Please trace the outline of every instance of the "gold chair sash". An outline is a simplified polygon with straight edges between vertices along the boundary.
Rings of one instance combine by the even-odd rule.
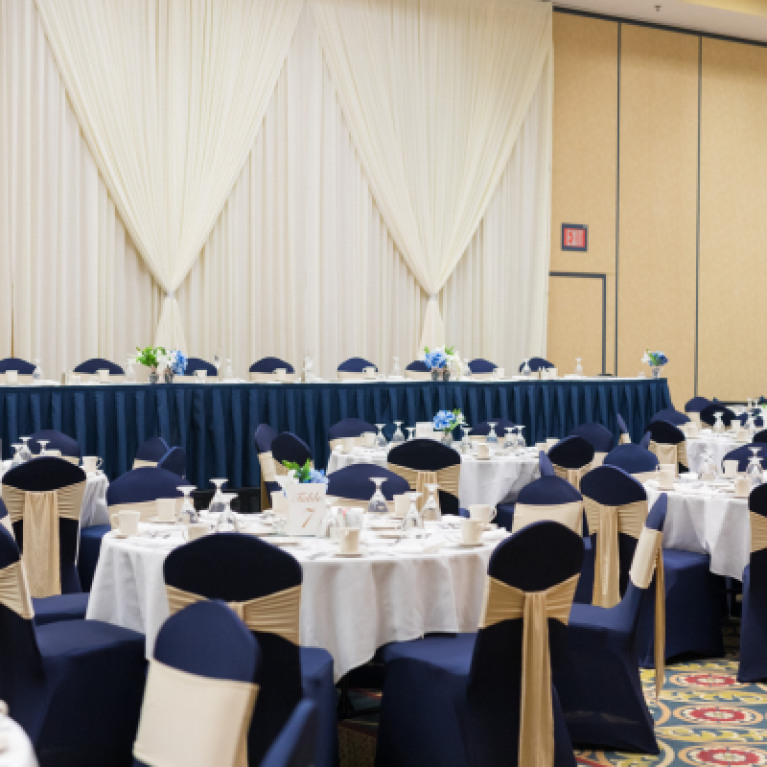
[[[495,375],[494,372],[490,372],[486,373],[472,373],[471,376],[472,380],[488,380],[493,379]]]
[[[108,510],[110,518],[110,524],[114,528],[112,524],[112,515],[117,514],[121,511],[138,511],[140,515],[140,521],[145,522],[151,518],[158,515],[157,500],[150,500],[150,501],[119,504],[109,506]],[[176,500],[176,513],[180,512],[183,502],[183,497],[179,496]]]
[[[214,764],[220,767],[247,767],[247,736],[259,687],[253,683],[204,677],[177,669],[152,659],[150,663],[137,737],[132,754],[141,761],[154,767],[209,767]]]
[[[590,463],[578,469],[567,469],[552,463],[556,476],[566,480],[577,489],[580,490],[580,482],[583,476],[591,470],[592,464]]]
[[[750,553],[754,553],[767,548],[767,518],[751,511],[749,511],[751,535],[751,542]]]
[[[617,507],[603,505],[593,499],[584,496],[585,510],[590,535],[596,534],[596,541],[594,581],[592,604],[597,606],[612,607],[620,602],[620,582],[618,536],[620,532],[639,540],[648,512],[648,502],[645,500]]]
[[[656,587],[654,641],[655,679],[656,699],[660,697],[665,675],[665,580],[662,550],[662,532],[644,527],[641,533],[634,555],[629,575],[632,583],[639,588],[646,589],[650,586],[654,571],[657,575]]]
[[[343,446],[345,438],[336,438],[338,439],[329,440],[329,444],[331,451],[340,446]],[[364,446],[364,436],[360,435],[361,436],[354,437],[354,446]]]
[[[679,473],[678,467],[680,463],[685,466],[689,466],[687,454],[687,449],[686,440],[676,445],[661,443],[657,443],[651,440],[649,444],[649,451],[656,455],[660,464],[673,464],[676,468],[676,475]]]
[[[203,378],[199,378],[193,374],[191,375],[174,375],[174,382],[178,382],[185,383],[212,382],[216,383],[219,379],[218,376],[212,376],[208,375]]]
[[[0,490],[12,523],[23,520],[23,556],[29,581],[31,596],[38,598],[61,594],[59,519],[64,518],[79,521],[86,482],[82,481],[56,490],[41,492],[24,491],[2,483]]]
[[[525,767],[552,767],[554,763],[554,725],[553,721],[551,667],[548,626],[548,619],[553,619],[567,625],[579,575],[575,576],[544,591],[536,592],[524,592],[489,576],[486,581],[483,609],[479,625],[480,630],[507,620],[523,618],[522,678],[521,686],[518,764]]]
[[[31,374],[24,374],[18,373],[17,378],[18,384],[32,384],[33,379]],[[7,383],[7,378],[5,373],[1,373],[0,378],[2,379],[2,383]]]
[[[658,480],[658,472],[654,470],[649,472],[642,472],[632,473],[631,476],[641,483],[644,483],[650,480]]]
[[[277,465],[270,450],[262,453],[258,453],[258,457],[261,470],[261,477],[262,481],[271,482],[275,482],[276,470]],[[282,473],[287,474],[287,469],[286,469],[280,465],[284,472]]]
[[[421,371],[405,370],[405,376],[410,379],[415,380],[430,380],[431,376],[430,371]]]
[[[349,371],[343,371],[337,370],[337,379],[366,379],[367,375],[361,371],[357,372]],[[376,377],[378,374],[376,372]]]
[[[439,490],[450,494],[458,498],[460,477],[460,464],[435,471],[418,471],[397,464],[387,463],[387,468],[406,480],[409,484],[411,489],[421,493],[418,503],[419,512],[428,499],[427,484],[439,484]],[[439,506],[439,497],[437,493],[436,500]]]
[[[146,467],[152,467],[156,468],[159,463],[155,461],[151,461],[135,458],[132,467],[134,469]]]
[[[10,515],[6,514],[7,515],[0,519],[0,524],[2,524],[5,529],[10,533],[11,537],[15,539],[15,534],[13,529],[12,522]]]
[[[619,444],[631,444],[631,438],[629,434],[625,432],[622,432],[619,439]]]
[[[279,380],[292,383],[296,380],[297,374],[293,373],[288,373],[281,379],[278,378],[276,373],[265,373],[249,372],[249,380],[253,382],[260,382],[273,383]]]
[[[590,470],[592,470],[603,465],[605,458],[607,454],[606,452],[595,452],[593,461],[590,466]]]
[[[29,620],[35,617],[23,562],[20,560],[0,570],[0,603],[18,614],[21,618]]]
[[[251,631],[271,633],[280,636],[295,645],[299,645],[299,624],[301,593],[301,585],[243,602],[228,602],[229,606]],[[171,615],[192,604],[207,600],[206,597],[165,585]]]
[[[579,501],[555,505],[531,505],[517,503],[514,510],[512,534],[533,523],[541,521],[552,521],[560,523],[579,535],[582,535],[583,503]]]

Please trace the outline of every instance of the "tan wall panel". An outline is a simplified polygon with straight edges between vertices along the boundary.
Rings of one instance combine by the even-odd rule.
[[[615,211],[617,148],[617,69],[618,23],[555,12],[553,19],[555,59],[553,129],[551,271],[614,273],[615,257]],[[579,321],[550,309],[548,358],[570,373],[583,342],[575,330]],[[571,253],[560,251],[561,223],[580,223],[589,225],[589,253]],[[588,325],[594,312],[599,312],[599,357],[587,362],[593,372],[601,372],[601,286],[598,306],[583,306],[574,300],[565,302],[577,313],[585,312]],[[557,293],[556,299],[550,295],[552,305],[566,297],[571,288],[575,297],[583,294],[583,283],[592,281],[552,278],[550,285]],[[614,355],[614,312],[611,288],[608,294],[608,370],[612,370]],[[598,294],[592,284],[586,293],[590,296]]]
[[[549,344],[546,357],[558,366],[560,376],[574,371],[577,357],[581,357],[585,374],[595,375],[601,372],[602,352],[602,280],[593,278],[565,277],[551,277],[549,284]]]
[[[641,367],[640,358],[646,348],[665,351],[671,361],[666,370],[674,404],[680,408],[694,393],[696,285],[698,87],[699,39],[695,36],[630,25],[622,26],[621,55],[619,291],[618,299],[619,375],[635,375]]]
[[[764,266],[767,249],[764,226],[767,219],[767,50],[759,47],[703,38],[703,55],[700,210],[699,393],[725,400],[741,400],[759,394],[767,394],[767,355],[762,353],[758,337],[764,330]],[[750,350],[746,345],[748,339],[754,346]]]

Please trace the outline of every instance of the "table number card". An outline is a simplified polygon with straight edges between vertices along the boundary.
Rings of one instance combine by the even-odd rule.
[[[287,491],[288,496],[287,501],[288,510],[287,521],[287,534],[293,536],[315,536],[326,510],[325,502],[326,492],[326,485],[322,483],[306,483],[291,486]]]
[[[433,424],[432,422],[417,422],[416,425],[415,437],[418,439],[435,439],[437,436],[434,431]]]

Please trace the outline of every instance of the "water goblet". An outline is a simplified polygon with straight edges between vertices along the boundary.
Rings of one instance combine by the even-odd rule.
[[[723,414],[722,412],[714,412],[715,422],[712,428],[712,432],[715,434],[722,434],[725,430],[724,424],[722,420]]]
[[[746,474],[750,480],[752,487],[755,487],[762,484],[764,480],[762,466],[760,458],[760,447],[749,447],[752,454],[749,458],[749,464],[746,470]]]
[[[21,451],[22,462],[26,463],[28,461],[32,459],[33,455],[29,447],[28,443],[31,437],[27,436],[28,437],[20,437],[23,444]]]
[[[221,368],[221,359],[218,353],[216,353],[214,357],[213,364],[216,369],[216,374],[218,377],[220,366]]]
[[[489,444],[498,445],[498,437],[495,431],[495,427],[497,424],[497,422],[488,422],[489,432],[486,438],[486,442]]]
[[[35,367],[32,376],[33,381],[37,382],[41,382],[44,378],[43,372],[40,363],[41,361],[38,357],[33,360]]]
[[[225,505],[223,498],[222,487],[228,480],[225,478],[216,478],[209,481],[215,485],[216,490],[208,508],[207,515],[215,514],[219,514],[224,511]]]
[[[524,433],[525,425],[518,425],[514,427],[517,431],[517,447],[520,453],[526,449],[526,442],[523,431]]]
[[[43,457],[45,455],[46,451],[46,446],[51,441],[47,440],[37,440],[37,441],[40,446],[39,457]]]
[[[532,373],[531,369],[529,365],[529,359],[525,359],[524,362],[521,372],[524,377],[530,377]]]
[[[402,377],[402,371],[399,363],[399,359],[396,355],[393,359],[393,363],[392,368],[390,375],[392,377]]]
[[[231,503],[237,496],[235,493],[222,494],[225,507],[220,514],[216,523],[215,530],[216,533],[229,532],[239,532],[239,524],[236,515],[231,508]]]
[[[514,431],[516,427],[512,426],[513,427],[505,427],[506,437],[503,446],[504,450],[511,451],[516,450],[516,437]]]
[[[391,441],[391,445],[396,445],[404,443],[405,439],[401,427],[403,423],[402,421],[394,421],[396,428]]]
[[[230,358],[227,358],[226,363],[226,368],[225,368],[223,380],[227,381],[231,380],[235,377],[232,366],[232,362]]]
[[[23,445],[19,443],[15,443],[11,445],[14,449],[14,454],[12,458],[11,466],[14,467],[21,465],[25,462],[24,461],[21,455],[21,450]]]
[[[135,357],[129,356],[127,359],[127,363],[125,371],[125,381],[128,383],[136,383],[136,374],[134,366],[135,361]]]
[[[406,427],[406,429],[408,433],[407,441],[412,441],[414,438],[414,432],[416,431],[415,427]]]
[[[304,363],[304,382],[309,383],[313,382],[315,378],[313,371],[314,359],[313,351],[310,349],[305,350]]]
[[[178,517],[179,522],[183,524],[194,524],[200,522],[200,517],[194,506],[191,496],[191,492],[196,489],[196,486],[184,485],[176,488],[185,495]]]
[[[382,484],[386,481],[386,477],[370,477],[371,481],[375,484],[375,491],[369,502],[367,510],[369,514],[387,514],[389,510],[385,497],[381,489]]]
[[[472,373],[471,369],[469,365],[469,360],[464,358],[462,365],[462,376],[467,379],[471,379]]]
[[[417,508],[417,501],[422,494],[419,492],[408,492],[406,494],[410,500],[410,506],[407,513],[403,519],[401,527],[402,531],[416,530],[424,526]]]
[[[378,430],[375,440],[375,447],[384,450],[388,447],[388,443],[384,434],[383,431],[385,424],[375,424]]]
[[[472,450],[472,445],[470,436],[469,432],[470,428],[468,423],[463,423],[462,430],[463,434],[460,447],[462,454],[467,455],[471,454]]]
[[[580,358],[576,358],[576,360],[575,375],[582,376],[584,375],[584,370],[582,364],[582,359]]]
[[[425,486],[429,494],[426,502],[422,508],[421,513],[422,526],[427,521],[441,521],[442,516],[439,505],[436,498],[436,494],[440,484],[426,484]]]

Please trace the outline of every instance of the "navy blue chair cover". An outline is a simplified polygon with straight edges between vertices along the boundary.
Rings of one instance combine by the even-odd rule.
[[[343,362],[338,366],[337,371],[351,373],[362,373],[365,368],[370,367],[374,367],[378,371],[378,367],[366,359],[359,357],[352,357]]]
[[[124,369],[119,365],[103,358],[92,358],[77,365],[73,370],[74,373],[83,374],[96,374],[98,370],[103,369],[109,370],[110,375],[124,375]]]
[[[744,569],[742,581],[743,587],[741,627],[740,634],[740,659],[738,673],[738,682],[755,682],[767,679],[767,549],[761,547],[761,543],[753,544],[757,540],[754,534],[755,526],[761,525],[767,514],[767,485],[763,484],[751,490],[748,501],[752,532],[752,549],[748,565]]]
[[[541,477],[556,476],[556,473],[550,459],[546,453],[540,450],[539,455],[539,465]]]
[[[516,423],[504,418],[500,417],[496,419],[491,419],[495,425],[494,430],[502,444],[506,434],[505,429],[516,426]],[[471,436],[487,436],[490,431],[489,421],[484,421],[477,424],[468,431]]]
[[[154,648],[154,660],[168,667],[202,678],[218,680],[228,680],[249,684],[258,684],[260,680],[261,654],[257,641],[247,628],[228,606],[219,601],[206,601],[191,605],[167,619],[158,633]],[[136,757],[133,761],[134,767],[152,767],[156,763],[149,764]],[[179,732],[171,729],[166,737],[171,738],[180,736]],[[246,711],[245,725],[250,719],[251,711]]]
[[[250,366],[249,372],[254,373],[263,373],[272,374],[278,369],[285,368],[288,374],[295,374],[295,369],[291,364],[275,357],[266,357],[257,361]]]
[[[668,408],[659,411],[654,414],[651,420],[653,422],[661,420],[676,425],[681,425],[690,422],[691,419],[686,415],[672,408]]]
[[[470,634],[431,635],[419,640],[389,644],[381,652],[386,668],[377,750],[376,767],[422,767],[426,765],[505,767],[518,764],[523,619],[504,621]],[[490,559],[487,575],[521,591],[543,591],[572,577],[580,571],[583,553],[581,537],[553,521],[532,524],[499,545]],[[552,698],[553,706],[556,767],[576,765],[554,688]],[[565,650],[567,626],[550,618],[548,624],[552,666],[555,670]]]
[[[498,366],[494,363],[482,358],[477,358],[472,360],[467,364],[472,374],[483,374],[492,373]]]
[[[410,492],[408,481],[385,468],[372,464],[363,463],[351,465],[328,475],[327,496],[359,500],[368,502],[376,489],[370,477],[385,477],[386,481],[382,485],[382,491],[387,501],[392,501],[394,496]]]
[[[78,464],[81,457],[81,448],[77,441],[59,431],[50,429],[52,430],[41,430],[32,434],[29,443],[30,450],[34,454],[39,454],[41,447],[38,440],[47,440],[48,444],[46,446],[46,450],[60,450],[62,457],[78,459]]]
[[[323,649],[296,646],[278,634],[260,631],[254,632],[263,656],[261,687],[248,738],[249,764],[259,764],[289,718],[297,703],[305,696],[317,704],[319,715],[319,734],[315,760],[316,767],[332,767],[335,761],[336,745],[336,695],[333,680],[333,658]],[[218,599],[228,602],[244,602],[300,586],[302,582],[302,567],[295,558],[275,546],[253,537],[235,534],[219,534],[202,538],[172,551],[164,562],[165,584],[210,599]]]
[[[760,462],[763,468],[767,468],[767,445],[746,445],[736,448],[723,456],[721,470],[725,460],[738,460],[738,472],[745,472],[752,454],[749,448],[758,447],[759,451]]]
[[[722,414],[722,421],[726,427],[729,427],[735,417],[734,411],[718,403],[713,403],[700,410],[700,418],[703,423],[713,426],[715,420],[714,413],[718,412]]]
[[[1,483],[23,491],[40,492],[52,491],[86,481],[86,475],[82,469],[62,459],[55,457],[41,457],[6,471]],[[82,590],[76,565],[79,529],[79,520],[59,517],[60,570],[62,594],[80,593]],[[23,553],[24,523],[21,519],[13,524],[13,531],[19,548]]]
[[[573,428],[570,433],[571,436],[578,436],[586,440],[594,449],[595,453],[607,453],[613,448],[613,437],[610,431],[601,424],[592,422],[579,425]]]
[[[420,360],[415,360],[407,365],[405,369],[410,371],[423,373],[430,372],[428,367],[424,361]]]
[[[651,434],[648,430],[640,441],[639,446],[648,450],[651,439]]]
[[[460,455],[452,448],[430,439],[414,439],[401,444],[391,449],[388,455],[388,463],[406,467],[416,471],[438,471],[461,463]],[[460,509],[459,498],[441,489],[438,491],[441,514],[460,515]]]
[[[280,463],[287,461],[296,463],[302,466],[309,460],[313,460],[313,456],[311,450],[307,444],[294,434],[289,432],[285,432],[277,436],[272,442],[271,451],[275,462]]]
[[[497,525],[511,531],[513,528],[514,515],[516,503],[499,503],[496,508],[496,516],[495,521]],[[541,477],[557,477],[554,469],[545,452],[539,451],[539,468]],[[468,509],[466,513],[468,516]]]
[[[260,463],[265,461],[271,464],[270,457],[264,455],[271,452],[271,447],[272,443],[277,436],[277,432],[268,424],[260,424],[255,432],[255,443]],[[261,510],[263,511],[271,508],[271,493],[279,490],[279,484],[275,481],[265,479],[264,472],[264,464],[262,463],[261,468]]]
[[[567,469],[579,469],[587,465],[593,461],[595,451],[592,445],[586,440],[579,436],[568,436],[551,447],[548,451],[548,456],[552,464]]]
[[[144,685],[146,661],[144,635],[114,625],[95,621],[72,620],[36,626],[33,619],[23,617],[5,604],[0,604],[0,688],[14,718],[30,737],[41,765],[81,765],[85,767],[130,764],[132,746],[138,724]],[[12,566],[20,561],[18,547],[8,532],[0,526],[0,571]]]
[[[107,505],[111,506],[132,503],[138,504],[155,500],[159,498],[176,498],[182,495],[177,488],[182,484],[177,474],[164,469],[153,467],[144,467],[134,469],[110,483],[106,495]]]
[[[262,424],[255,430],[255,443],[259,454],[270,452],[272,443],[278,434],[269,424]]]
[[[616,413],[616,421],[620,432],[623,434],[629,435],[629,430],[625,421],[622,416],[618,413]]]
[[[156,467],[172,472],[182,478],[186,477],[187,457],[185,451],[179,447],[173,447],[166,453],[158,463]]]
[[[0,373],[4,373],[10,370],[14,370],[23,375],[31,375],[35,369],[35,365],[19,358],[10,357],[0,360]]]
[[[647,433],[640,444],[641,445],[648,448],[651,440],[659,444],[664,444],[677,445],[685,441],[685,435],[678,426],[666,420],[654,420],[649,424]],[[677,468],[681,472],[688,472],[688,467],[680,461]]]
[[[603,465],[617,467],[632,475],[654,472],[659,464],[657,457],[646,448],[639,445],[627,443],[613,448],[605,458]]]
[[[736,416],[734,420],[738,422],[741,426],[745,426],[748,421],[749,415],[748,411]],[[764,427],[764,419],[759,415],[754,417],[754,423],[756,427],[760,429]]]
[[[554,682],[559,695],[568,730],[574,743],[603,747],[612,750],[652,753],[660,752],[654,733],[654,723],[645,701],[639,671],[637,641],[642,608],[655,587],[654,580],[648,589],[641,589],[630,581],[621,602],[610,609],[586,604],[573,604],[567,631],[567,658],[554,671]],[[645,523],[646,528],[663,531],[667,507],[667,497],[663,493],[655,503]]]
[[[697,396],[690,399],[685,406],[685,413],[695,412],[700,413],[704,408],[713,403],[708,398]]]
[[[543,368],[547,369],[556,367],[554,364],[541,357],[533,357],[528,360],[528,366],[532,372],[536,372]],[[519,372],[522,372],[524,366],[524,362],[522,362],[519,367]]]
[[[77,564],[80,581],[83,592],[90,592],[92,586],[99,557],[102,539],[112,528],[109,524],[85,527],[80,530],[80,547]]]
[[[187,366],[184,375],[194,375],[196,371],[201,370],[206,371],[207,376],[216,377],[218,374],[216,367],[212,364],[200,358],[194,357],[187,357]]]
[[[135,461],[143,461],[150,462],[156,465],[169,450],[169,446],[163,438],[159,437],[152,437],[143,443],[139,448],[135,457]]]
[[[317,708],[310,700],[303,700],[297,705],[290,718],[267,753],[260,767],[313,767],[316,748],[318,721]]]
[[[328,438],[331,443],[337,439],[352,437],[358,437],[365,433],[378,433],[375,426],[363,420],[356,418],[347,418],[331,426],[328,433]]]
[[[753,439],[753,443],[767,443],[767,430],[763,430],[755,434]]]

